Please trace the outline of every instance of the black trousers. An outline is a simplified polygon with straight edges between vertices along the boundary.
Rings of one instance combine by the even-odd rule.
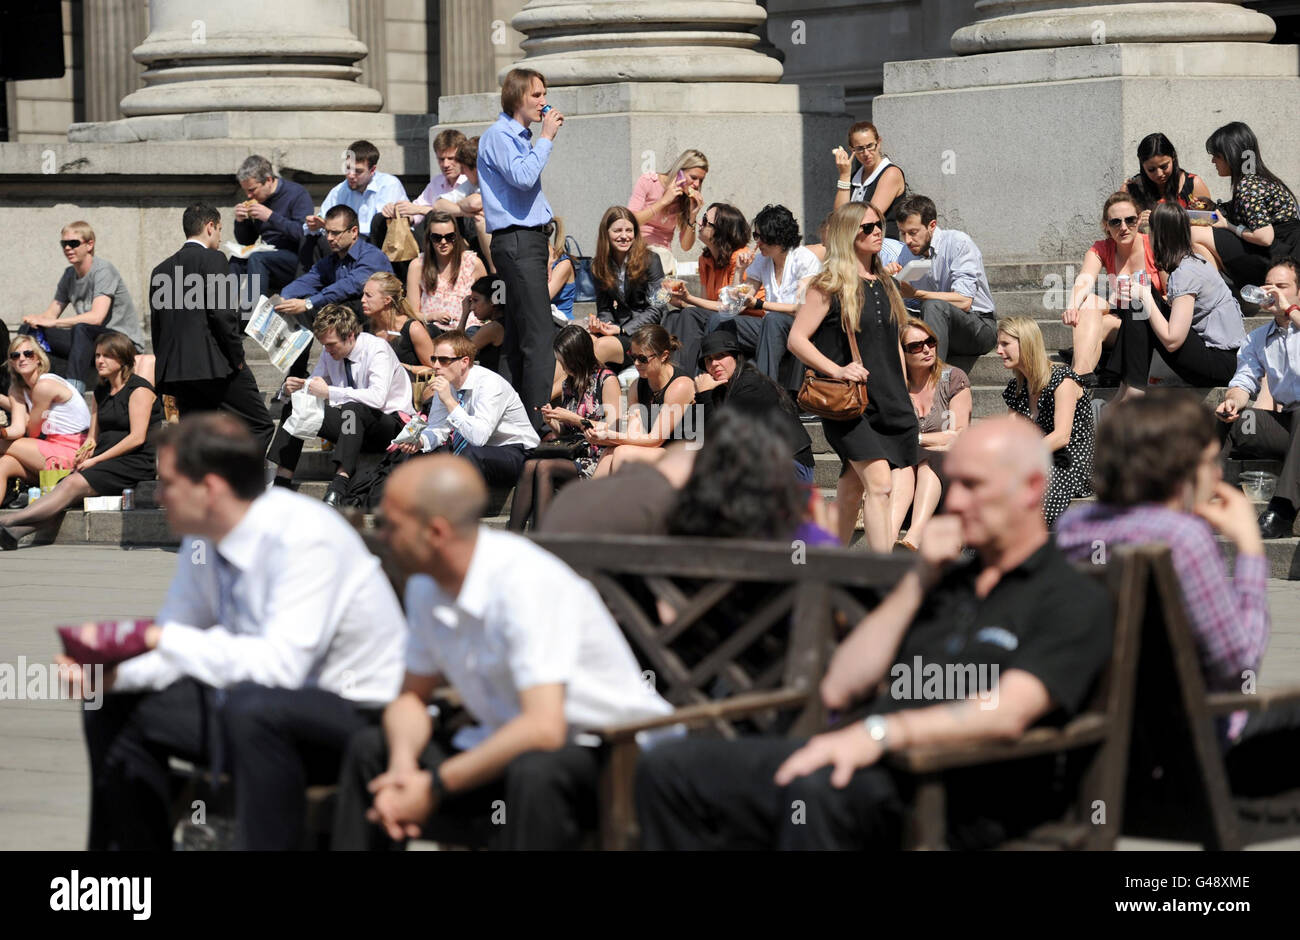
[[[337,407],[326,403],[319,436],[336,444],[330,455],[339,472],[354,475],[360,454],[384,451],[402,429],[404,422],[395,414],[388,414],[359,403],[351,402]],[[292,412],[292,401],[287,401],[281,413],[281,425],[277,430],[267,455],[272,462],[291,471],[295,469],[300,458],[304,441],[287,433],[282,426]]]
[[[506,330],[504,357],[507,369],[500,370],[513,384],[539,432],[544,431],[544,422],[536,408],[549,403],[555,368],[553,342],[557,327],[551,315],[548,282],[548,245],[546,236],[539,230],[514,230],[493,235],[491,246],[492,259],[506,289]]]
[[[1295,420],[1296,412],[1276,412],[1251,408],[1243,409],[1236,422],[1219,426],[1231,443],[1231,448],[1224,448],[1224,455],[1239,459],[1282,459],[1283,465],[1273,498],[1287,500],[1293,510],[1300,509],[1300,421]]]
[[[522,754],[509,763],[501,779],[473,790],[449,796],[422,827],[422,838],[479,847],[486,846],[504,850],[572,850],[580,847],[583,836],[595,829],[599,752],[593,748],[569,745],[553,751],[533,751]],[[373,802],[367,784],[387,769],[388,751],[382,728],[366,728],[353,736],[344,759],[333,831],[333,847],[337,850],[380,850],[396,847],[381,826],[367,822],[365,814]],[[435,768],[457,752],[436,733],[419,758],[423,769]]]
[[[1237,740],[1229,744],[1225,752],[1225,764],[1232,794],[1246,797],[1265,797],[1300,786],[1300,706],[1292,704],[1262,712],[1252,713]]]
[[[1155,335],[1148,318],[1136,319],[1131,311],[1122,311],[1120,329],[1109,361],[1118,364],[1123,381],[1131,387],[1145,389],[1148,383],[1152,351],[1156,352],[1178,376],[1191,385],[1199,388],[1223,386],[1230,381],[1236,370],[1236,351],[1208,347],[1198,332],[1191,328],[1179,349],[1173,352],[1168,351]]]
[[[168,383],[162,391],[175,397],[181,418],[191,413],[216,410],[228,412],[241,419],[259,442],[259,448],[264,454],[271,442],[275,428],[262,393],[257,384],[250,367],[246,365],[224,379],[216,379]]]
[[[467,445],[458,455],[473,463],[489,486],[510,487],[517,483],[526,460],[526,451],[523,445],[485,446]]]
[[[97,381],[94,365],[95,341],[103,333],[109,329],[102,325],[80,323],[67,328],[45,328],[44,333],[51,357],[66,360],[65,378],[89,384]],[[32,334],[34,330],[24,325],[18,329],[20,335]]]
[[[1261,246],[1248,243],[1236,235],[1235,230],[1213,228],[1213,235],[1215,249],[1223,263],[1226,274],[1237,291],[1246,284],[1261,285],[1272,265],[1272,246]]]
[[[230,258],[229,271],[240,277],[241,285],[241,311],[249,312],[260,294],[269,296],[279,291],[296,278],[299,267],[299,252],[286,248],[270,251],[256,252],[245,258]]]
[[[287,690],[241,683],[225,691],[225,702],[219,705],[214,690],[188,678],[157,692],[108,694],[100,710],[84,712],[84,725],[91,770],[90,850],[167,850],[171,847],[169,755],[196,762],[212,760],[216,735],[222,736],[223,769],[230,772],[235,798],[238,848],[258,850],[291,850],[302,846],[306,786],[336,781],[347,741],[358,731],[378,720],[379,712],[367,712],[331,692],[318,689]]]

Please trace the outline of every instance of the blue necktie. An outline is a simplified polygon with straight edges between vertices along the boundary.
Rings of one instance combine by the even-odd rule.
[[[220,777],[224,770],[226,748],[221,713],[226,700],[226,689],[211,688],[207,690],[210,782],[214,791],[220,788]],[[213,547],[213,562],[217,577],[217,622],[231,633],[235,632],[233,623],[237,607],[234,590],[241,572],[215,549],[215,543]]]
[[[448,442],[450,450],[453,455],[458,455],[467,447],[469,442],[453,426]],[[457,401],[462,407],[466,396],[468,393],[468,389],[462,389],[456,392],[456,397]]]

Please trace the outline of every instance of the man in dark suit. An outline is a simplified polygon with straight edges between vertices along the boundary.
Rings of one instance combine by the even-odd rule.
[[[263,396],[245,362],[242,333],[239,328],[237,275],[231,274],[226,257],[215,248],[220,244],[222,223],[218,209],[204,202],[190,205],[183,214],[183,227],[187,240],[180,250],[153,269],[150,280],[150,324],[153,346],[157,358],[156,383],[160,393],[174,396],[181,416],[200,411],[224,410],[242,419],[266,452],[274,430]]]

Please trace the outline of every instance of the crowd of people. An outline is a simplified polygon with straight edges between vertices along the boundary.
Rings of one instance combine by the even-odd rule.
[[[901,794],[878,758],[890,749],[1012,736],[1079,711],[1108,659],[1110,615],[1104,592],[1068,565],[1096,541],[1170,544],[1212,688],[1258,666],[1269,638],[1263,540],[1290,534],[1300,502],[1295,402],[1300,401],[1300,278],[1296,198],[1264,165],[1253,132],[1238,121],[1214,132],[1206,148],[1233,197],[1218,206],[1160,133],[1140,142],[1140,172],[1102,204],[1102,237],[1089,249],[1062,316],[1074,345],[1054,362],[1037,319],[998,316],[981,252],[969,234],[940,227],[935,201],[912,191],[871,123],[854,124],[835,156],[835,206],[808,245],[790,208],[771,202],[754,214],[703,198],[710,163],[698,149],[636,179],[628,202],[602,214],[590,260],[571,255],[541,183],[564,122],[538,72],[515,68],[503,80],[501,116],[477,139],[446,130],[433,141],[440,172],[413,201],[366,140],[350,145],[348,172],[317,211],[306,191],[254,155],[239,168],[235,239],[257,250],[226,259],[217,207],[195,202],[181,217],[185,244],[155,269],[149,304],[150,356],[132,300],[84,221],[67,225],[60,241],[69,265],[46,312],[28,317],[9,347],[0,483],[30,483],[52,465],[72,471],[32,505],[0,515],[0,549],[87,496],[117,494],[157,475],[169,524],[186,541],[164,609],[137,637],[85,635],[110,666],[111,706],[85,717],[92,773],[91,848],[165,848],[167,754],[229,765],[235,790],[240,848],[293,848],[301,843],[304,783],[339,782],[334,846],[373,849],[480,825],[496,797],[508,802],[511,823],[478,833],[502,848],[577,847],[591,826],[599,763],[580,731],[667,712],[593,587],[527,540],[480,525],[490,491],[514,488],[509,529],[723,537],[841,546],[859,529],[872,552],[914,551],[915,569],[839,647],[820,692],[828,709],[870,700],[867,721],[811,740],[646,741],[636,796],[646,848],[882,847],[897,843]],[[1050,817],[1073,783],[1048,766],[984,780],[961,803],[959,845],[984,845]],[[995,662],[1002,670],[999,709],[962,715],[873,696],[890,664],[917,658]],[[277,296],[276,312],[308,327],[322,350],[314,370],[304,349],[277,390],[259,389],[244,358],[241,318],[257,295]],[[866,408],[819,421],[840,466],[833,506],[818,490],[804,381],[812,375],[868,386]],[[1283,458],[1276,493],[1261,514],[1220,475],[1225,455]],[[335,508],[351,501],[363,476],[404,601]],[[991,352],[1006,370],[1005,415],[975,421],[969,365]],[[332,442],[324,506],[291,491],[305,439]],[[1011,644],[949,643],[941,627],[955,608],[977,611],[962,631],[995,616]],[[479,723],[452,736],[429,713],[435,689],[449,682]],[[1153,355],[1192,387],[1229,389],[1214,413],[1192,396],[1149,389]],[[1296,732],[1285,722],[1258,729],[1238,715],[1224,733],[1225,751]],[[240,286],[215,300],[167,286],[191,277]],[[408,263],[391,261],[384,244],[405,226],[422,251]],[[817,808],[815,826],[790,825],[786,796]],[[699,249],[696,289],[680,273],[676,253]],[[575,320],[574,301],[588,275],[596,312]],[[1214,533],[1236,545],[1236,578],[1229,582]],[[359,471],[363,453],[387,453],[383,480]],[[1099,421],[1092,390],[1120,387]],[[1273,319],[1247,335],[1242,315],[1259,310]],[[179,422],[165,427],[161,395],[173,399]],[[1239,771],[1257,784],[1257,756]],[[263,391],[280,401],[277,427]]]

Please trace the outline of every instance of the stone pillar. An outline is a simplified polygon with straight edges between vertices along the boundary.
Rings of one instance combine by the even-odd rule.
[[[138,64],[124,54],[124,50],[133,49],[143,41],[148,32],[145,0],[84,0],[85,93],[86,121],[107,121],[121,118],[120,101],[141,86],[141,70]]]
[[[458,95],[488,92],[497,87],[491,38],[492,7],[483,0],[440,0],[440,41],[441,89],[442,95]]]
[[[282,0],[258,14],[242,3],[210,0],[150,0],[150,33],[132,55],[148,67],[143,76],[144,87],[123,99],[121,109],[127,117],[221,111],[378,111],[382,105],[382,94],[355,81],[362,71],[354,63],[366,56],[366,46],[350,31],[348,0]]]
[[[351,29],[368,50],[366,56],[361,62],[361,83],[385,95],[387,83],[385,20],[385,0],[349,0]]]
[[[952,46],[960,57],[885,63],[884,93],[873,101],[873,117],[889,144],[891,158],[906,170],[910,189],[931,196],[939,207],[941,225],[967,230],[989,262],[1077,261],[1101,234],[1098,221],[1103,200],[1138,170],[1137,143],[1151,132],[1163,132],[1177,147],[1182,167],[1203,177],[1216,199],[1229,198],[1230,182],[1218,176],[1204,150],[1204,141],[1217,127],[1238,119],[1253,126],[1268,165],[1288,182],[1300,179],[1300,130],[1291,116],[1300,108],[1297,46],[1267,44],[1275,29],[1271,18],[1231,2],[1035,2],[1023,0],[981,0],[975,7],[986,17],[953,33]]]
[[[1132,0],[1099,4],[1085,0],[1066,2],[1059,0],[980,0],[974,5],[982,19],[953,33],[952,50],[961,55],[1009,50],[1128,43],[1195,42],[1268,42],[1276,28],[1271,18],[1260,12],[1247,10],[1232,2],[1147,2]]]
[[[561,0],[530,0],[511,24],[528,37],[522,44],[526,65],[543,73],[551,85],[559,86],[625,82],[778,82],[783,72],[780,62],[755,50],[760,41],[757,31],[766,22],[766,10],[751,0],[602,0],[578,4]]]

